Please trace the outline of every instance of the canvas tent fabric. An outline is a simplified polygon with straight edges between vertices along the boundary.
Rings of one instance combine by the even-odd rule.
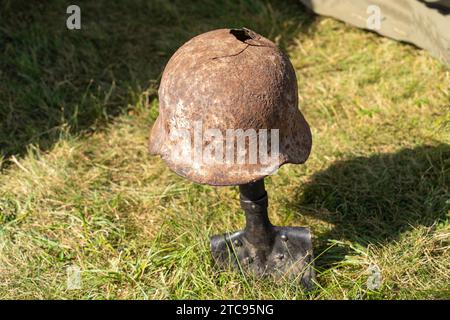
[[[394,39],[411,43],[421,48],[428,50],[431,54],[447,64],[450,64],[450,0],[337,0],[299,0],[305,5],[318,14],[332,17],[364,29],[369,29],[383,35]],[[374,14],[379,14],[380,17],[378,25],[373,23]]]

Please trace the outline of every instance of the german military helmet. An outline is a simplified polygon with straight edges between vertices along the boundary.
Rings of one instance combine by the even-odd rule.
[[[311,134],[308,124],[298,108],[297,82],[295,72],[288,58],[274,43],[262,36],[246,28],[240,29],[219,29],[196,36],[181,46],[171,58],[164,70],[159,89],[159,115],[152,129],[149,145],[150,153],[160,155],[170,168],[178,174],[198,183],[214,185],[239,185],[256,181],[272,173],[284,163],[302,163],[306,161],[311,149]],[[240,154],[238,143],[240,138],[243,145],[244,155]],[[252,137],[248,132],[260,134]]]

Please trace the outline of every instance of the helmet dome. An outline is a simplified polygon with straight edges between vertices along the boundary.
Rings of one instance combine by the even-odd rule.
[[[150,153],[159,154],[171,169],[180,175],[196,182],[213,185],[235,185],[244,184],[258,180],[272,173],[280,166],[286,163],[302,163],[306,161],[310,152],[312,142],[310,128],[298,108],[298,92],[295,72],[288,58],[273,42],[246,28],[214,30],[194,37],[178,49],[168,62],[163,73],[159,89],[159,115],[152,129],[149,144]]]

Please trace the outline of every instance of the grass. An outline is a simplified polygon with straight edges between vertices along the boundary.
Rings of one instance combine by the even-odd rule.
[[[450,265],[449,188],[450,173],[449,116],[449,69],[423,51],[326,18],[314,18],[296,1],[212,1],[200,0],[188,4],[184,1],[77,1],[82,11],[82,31],[68,31],[65,27],[67,1],[56,1],[34,4],[23,1],[3,1],[0,5],[0,193],[0,299],[50,298],[63,299],[365,299],[450,299]],[[303,166],[287,165],[267,180],[271,219],[275,224],[309,226],[313,232],[318,286],[312,293],[304,293],[299,285],[286,281],[261,280],[233,272],[217,272],[211,264],[208,236],[242,228],[244,222],[236,188],[218,188],[194,184],[173,174],[159,158],[148,156],[146,146],[149,130],[158,113],[157,86],[163,67],[174,51],[190,37],[213,28],[241,26],[249,27],[277,42],[289,55],[297,72],[302,112],[313,130],[313,149],[310,159]],[[66,268],[77,265],[82,275],[82,289],[68,291]],[[381,270],[382,286],[371,290],[367,287],[370,267]]]

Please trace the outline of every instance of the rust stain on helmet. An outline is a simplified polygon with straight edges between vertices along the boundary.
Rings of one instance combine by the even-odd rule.
[[[180,175],[196,182],[213,185],[237,185],[256,181],[273,172],[280,166],[286,163],[302,163],[306,161],[311,149],[311,133],[308,125],[298,108],[298,100],[296,75],[288,58],[273,42],[246,28],[240,29],[223,29],[215,30],[196,36],[179,48],[169,61],[163,73],[159,90],[160,113],[152,129],[149,144],[150,153],[159,154],[171,169]],[[268,156],[265,163],[248,161],[243,163],[236,160],[236,152],[231,154],[234,161],[224,162],[220,152],[227,150],[226,131],[231,130],[245,132],[250,129],[260,132],[266,129],[270,137],[270,131],[278,128],[278,156]],[[206,150],[215,160],[205,163],[200,156]],[[273,152],[271,138],[267,145],[267,153]],[[257,148],[262,151],[261,140],[256,139]],[[248,138],[245,143],[246,148],[251,149],[251,142]]]

